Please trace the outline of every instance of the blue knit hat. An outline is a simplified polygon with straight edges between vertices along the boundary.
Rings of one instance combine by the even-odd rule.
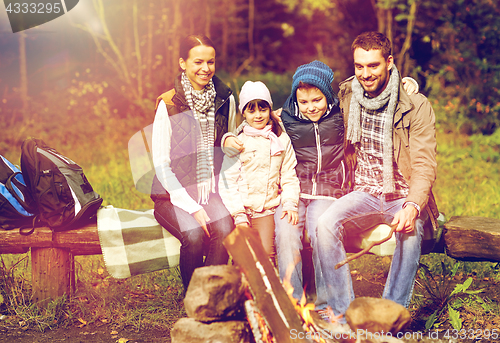
[[[335,95],[331,84],[334,78],[334,74],[330,67],[329,67],[323,62],[315,60],[315,61],[299,66],[293,76],[292,89],[292,97],[295,102],[296,100],[296,92],[300,81],[315,86],[323,93],[327,100],[328,104],[335,104]]]

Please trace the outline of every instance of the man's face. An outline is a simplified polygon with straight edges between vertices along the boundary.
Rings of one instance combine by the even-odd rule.
[[[391,55],[386,59],[383,57],[380,49],[372,50],[367,51],[361,48],[356,48],[353,55],[354,58],[355,74],[358,80],[366,92],[372,97],[378,96],[386,87],[390,77],[390,71],[393,65],[393,56]]]

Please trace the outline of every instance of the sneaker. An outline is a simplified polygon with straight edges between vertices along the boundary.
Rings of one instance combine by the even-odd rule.
[[[328,309],[319,309],[315,311],[317,312],[316,313],[320,314],[319,315],[324,321],[331,322],[330,318],[331,316],[331,311]]]

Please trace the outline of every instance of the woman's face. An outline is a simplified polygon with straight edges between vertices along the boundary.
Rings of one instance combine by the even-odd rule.
[[[182,70],[184,70],[192,85],[195,90],[200,90],[204,88],[212,78],[215,72],[215,49],[208,46],[200,45],[192,48],[189,52],[187,60],[180,58],[179,63]]]

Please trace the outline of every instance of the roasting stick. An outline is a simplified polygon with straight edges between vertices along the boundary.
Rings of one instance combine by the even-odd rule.
[[[387,237],[375,242],[371,242],[368,247],[357,253],[351,255],[342,261],[338,263],[335,267],[335,269],[338,269],[347,263],[355,259],[356,259],[365,254],[373,247],[376,245],[379,245],[389,240],[392,236],[396,229],[398,224],[396,224],[391,226],[391,230]]]

